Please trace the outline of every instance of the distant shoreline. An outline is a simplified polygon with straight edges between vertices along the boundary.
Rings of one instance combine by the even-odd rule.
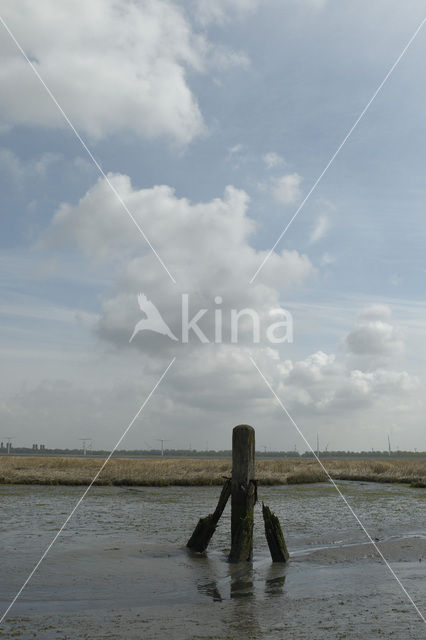
[[[226,477],[231,476],[231,459],[189,458],[165,458],[111,458],[95,483],[96,486],[204,486],[221,485]],[[79,485],[89,485],[102,463],[102,458],[82,457],[1,456],[0,461],[0,484]],[[407,484],[412,487],[426,487],[426,459],[418,460],[408,459],[367,459],[325,458],[323,463],[333,479]],[[256,461],[256,477],[260,485],[274,485],[301,484],[327,481],[327,477],[315,459],[285,459],[261,459]]]

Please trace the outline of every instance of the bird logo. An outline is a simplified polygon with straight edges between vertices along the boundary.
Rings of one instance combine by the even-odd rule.
[[[163,319],[160,313],[154,304],[141,292],[138,296],[138,301],[140,309],[146,316],[146,318],[141,319],[135,326],[133,333],[129,341],[129,344],[138,332],[145,330],[150,330],[167,336],[176,342],[178,339],[173,333]]]

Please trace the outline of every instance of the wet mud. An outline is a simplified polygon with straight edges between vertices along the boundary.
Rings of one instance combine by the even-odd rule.
[[[205,557],[188,551],[184,546],[199,517],[215,508],[219,488],[143,488],[132,491],[113,487],[96,487],[84,501],[0,627],[0,638],[91,639],[224,639],[396,638],[424,638],[426,627],[403,590],[333,488],[327,484],[262,488],[261,496],[280,517],[291,558],[289,564],[272,564],[264,536],[261,510],[256,508],[254,554],[252,564],[230,565],[226,560],[229,551],[230,515],[227,507]],[[398,577],[424,615],[426,596],[425,490],[392,485],[341,482],[343,492]],[[4,611],[80,496],[81,488],[72,487],[4,486],[0,487],[2,556],[2,570],[0,576],[0,605]]]

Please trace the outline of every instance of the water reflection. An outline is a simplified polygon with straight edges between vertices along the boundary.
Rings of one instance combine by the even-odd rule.
[[[283,587],[285,582],[286,576],[283,572],[283,568],[276,565],[271,565],[268,572],[265,582],[265,590],[264,592],[266,596],[277,596],[282,595],[284,591]]]
[[[236,575],[231,576],[230,591],[230,598],[240,598],[249,597],[254,595],[253,568],[251,564],[250,566],[236,572]]]
[[[211,597],[213,601],[218,602],[222,602],[223,599],[215,581],[205,585],[198,585],[198,591],[204,595]]]
[[[261,576],[257,575],[252,565],[244,565],[246,564],[230,568],[230,573],[227,577],[217,580],[213,580],[207,583],[198,583],[197,588],[200,593],[209,597],[216,602],[225,600],[229,598],[234,599],[240,599],[249,598],[257,596],[275,597],[284,594],[284,585],[286,577],[283,566],[274,564],[270,565],[267,570],[266,575]]]

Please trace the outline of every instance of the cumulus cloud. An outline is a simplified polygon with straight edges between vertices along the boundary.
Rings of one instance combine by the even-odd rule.
[[[398,405],[402,398],[410,397],[419,385],[418,377],[394,368],[397,363],[398,350],[386,349],[386,355],[393,355],[384,362],[382,358],[377,358],[377,349],[373,348],[374,361],[369,359],[369,370],[362,370],[354,365],[350,346],[347,351],[338,351],[335,355],[319,351],[309,356],[305,360],[292,362],[288,360],[278,364],[280,375],[280,385],[282,392],[287,398],[290,407],[312,411],[337,416],[344,410],[361,411],[366,409],[387,410]],[[347,346],[350,342],[350,338],[359,327],[359,318],[356,325],[349,333],[343,341]],[[393,330],[398,330],[392,326]]]
[[[302,192],[300,186],[302,178],[297,172],[292,174],[288,174],[274,180],[273,187],[273,195],[277,202],[281,204],[292,204],[296,202],[301,198]]]
[[[317,218],[315,225],[312,230],[309,240],[310,244],[314,244],[321,240],[325,236],[328,231],[330,227],[330,220],[326,215],[322,215]]]
[[[227,160],[231,165],[233,169],[237,169],[244,165],[248,163],[250,159],[250,154],[246,146],[246,145],[239,143],[228,148],[227,153]]]
[[[371,321],[385,321],[389,322],[392,318],[392,312],[391,308],[387,305],[383,304],[372,304],[362,309],[358,315],[358,322],[361,324]]]
[[[206,26],[212,23],[220,24],[227,23],[233,20],[240,19],[255,12],[260,7],[265,4],[265,0],[227,0],[193,0],[193,6],[197,20]],[[303,2],[307,7],[311,7],[316,10],[322,9],[328,0],[298,0],[299,5]]]
[[[183,446],[187,438],[192,439],[194,445],[203,448],[207,436],[211,446],[219,448],[229,445],[230,428],[239,422],[247,422],[256,425],[260,438],[269,428],[275,444],[288,449],[294,441],[295,434],[248,358],[251,354],[309,440],[318,428],[334,442],[344,442],[346,447],[369,447],[368,431],[362,435],[364,425],[368,426],[371,420],[382,423],[387,433],[389,416],[403,406],[407,422],[416,408],[419,382],[416,377],[394,367],[365,371],[351,368],[344,355],[316,351],[303,360],[282,359],[278,352],[271,349],[238,347],[230,344],[210,344],[181,353],[144,414],[143,422],[137,425],[124,446],[141,446],[141,441],[161,436],[173,439],[173,446]],[[121,350],[103,362],[103,369],[111,372],[102,380],[98,361],[90,379],[69,381],[54,379],[23,387],[14,396],[3,398],[9,410],[3,415],[4,425],[18,434],[25,425],[38,424],[38,436],[54,446],[62,437],[60,431],[66,432],[66,442],[76,445],[76,438],[89,435],[111,447],[164,369],[170,357],[159,351],[155,353]]]
[[[358,370],[351,370],[334,391],[320,401],[319,406],[326,411],[335,410],[360,410],[374,407],[378,410],[396,408],[402,398],[406,398],[410,392],[418,388],[419,382],[416,376],[411,375],[405,371],[389,371],[381,369],[369,372],[365,372]]]
[[[265,323],[271,324],[270,311],[279,307],[282,293],[314,276],[315,271],[308,257],[295,251],[284,250],[279,254],[274,253],[265,265],[261,280],[252,286],[248,286],[249,275],[260,263],[267,252],[254,250],[249,241],[255,224],[248,214],[249,199],[246,193],[231,186],[227,187],[223,197],[202,203],[192,203],[184,198],[178,198],[169,186],[162,185],[147,189],[135,190],[127,176],[110,174],[109,178],[177,281],[177,287],[172,284],[132,222],[111,193],[105,179],[100,179],[81,199],[77,205],[63,204],[55,214],[40,244],[52,247],[77,246],[91,259],[116,261],[117,280],[113,289],[104,299],[99,329],[103,337],[123,346],[128,342],[129,335],[139,314],[136,293],[143,292],[156,304],[175,333],[181,321],[182,308],[181,293],[189,294],[190,314],[201,308],[209,309],[201,324],[208,335],[212,335],[215,309],[220,308],[223,318],[224,340],[230,341],[231,309],[255,308]],[[160,341],[154,337],[148,342],[140,337],[134,342],[144,348],[158,349]],[[250,322],[241,322],[243,334],[251,335]],[[223,300],[219,303],[215,302],[216,295]]]
[[[177,279],[179,286],[172,285],[101,179],[86,193],[77,205],[61,205],[42,241],[52,247],[74,244],[90,258],[114,260],[116,277],[103,296],[96,331],[105,344],[112,345],[123,366],[137,378],[143,373],[144,384],[154,383],[159,370],[178,354],[175,370],[162,386],[155,415],[149,417],[152,428],[159,428],[169,437],[176,420],[185,425],[185,434],[201,424],[214,424],[216,443],[223,442],[230,424],[242,421],[279,424],[270,418],[275,403],[249,360],[252,355],[287,407],[310,426],[326,419],[336,438],[342,422],[347,425],[384,415],[402,406],[413,406],[418,379],[397,365],[403,341],[388,306],[375,305],[363,310],[334,353],[318,349],[303,359],[287,358],[285,345],[278,348],[268,343],[263,332],[260,344],[253,345],[250,322],[243,324],[238,345],[229,339],[229,314],[231,309],[253,308],[262,320],[271,319],[270,310],[279,307],[284,294],[293,286],[313,279],[315,272],[308,258],[295,251],[273,254],[258,282],[249,288],[247,278],[264,254],[249,245],[254,223],[248,215],[249,199],[244,191],[228,187],[223,196],[208,202],[194,203],[178,197],[170,187],[162,185],[147,189],[135,189],[126,175],[110,175],[111,179]],[[195,337],[187,344],[177,343],[162,335],[144,332],[128,344],[134,325],[142,317],[137,302],[138,291],[143,291],[156,305],[172,331],[180,337],[182,290],[189,294],[190,317],[203,307],[208,311],[199,324],[210,344],[203,344]],[[214,320],[218,307],[223,315],[223,342],[215,345]],[[137,354],[143,359],[135,365]]]
[[[268,432],[274,447],[292,449],[296,434],[248,358],[251,354],[312,444],[318,430],[332,442],[332,448],[355,448],[377,446],[381,428],[376,427],[374,443],[368,428],[372,421],[388,432],[390,417],[394,421],[396,412],[404,416],[404,425],[413,424],[419,417],[418,378],[399,368],[395,360],[367,372],[353,367],[348,354],[340,350],[333,354],[317,350],[303,359],[284,358],[282,353],[271,348],[224,344],[189,345],[186,352],[181,351],[175,363],[145,411],[141,423],[136,425],[123,446],[140,447],[145,440],[151,441],[159,435],[171,439],[174,447],[186,446],[189,439],[196,448],[205,448],[206,437],[214,448],[230,447],[230,428],[241,421],[257,426],[258,439],[265,438]],[[12,397],[3,397],[8,410],[2,417],[5,427],[18,434],[36,423],[38,436],[53,446],[60,442],[76,447],[77,438],[89,435],[104,446],[112,446],[157,380],[169,361],[171,353],[158,348],[154,351],[121,348],[102,361],[102,372],[98,359],[88,380],[81,380],[81,371],[76,381],[48,380],[22,388]],[[118,327],[120,332],[122,324],[119,318]]]
[[[222,71],[237,67],[244,68],[248,68],[250,65],[250,59],[244,51],[239,50],[235,50],[223,45],[206,44],[206,61],[208,66],[215,70]]]
[[[35,159],[24,163],[11,149],[5,148],[0,148],[0,171],[2,176],[6,175],[19,183],[24,183],[29,179],[39,179],[45,177],[50,167],[63,160],[62,154],[47,152]]]
[[[392,323],[392,314],[390,308],[385,305],[375,305],[365,309],[359,316],[355,326],[345,339],[345,345],[349,353],[358,356],[366,356],[374,359],[386,357],[393,357],[402,354],[404,350],[404,342],[400,329]]]
[[[327,266],[334,263],[336,259],[334,259],[336,258],[327,252],[326,252],[321,256],[320,263],[323,266]]]
[[[167,136],[180,143],[186,143],[202,132],[204,125],[197,101],[190,89],[186,77],[187,69],[202,71],[203,58],[208,47],[204,38],[195,34],[178,6],[165,0],[117,3],[113,0],[93,0],[89,3],[79,0],[72,3],[58,3],[53,0],[44,0],[42,9],[28,0],[17,3],[7,0],[2,4],[2,15],[42,77],[77,128],[96,138],[127,130],[146,137]],[[50,127],[68,126],[11,40],[3,37],[1,48],[3,59],[0,72],[2,90],[0,98],[0,117],[3,125],[23,124]],[[220,57],[222,66],[226,57],[223,52]]]
[[[236,18],[240,18],[246,14],[254,12],[260,4],[260,0],[216,0],[212,2],[209,0],[195,0],[193,4],[195,9],[196,17],[203,25],[207,25],[211,23],[224,23]]]
[[[284,163],[284,159],[278,154],[274,152],[268,152],[262,156],[262,159],[267,169],[272,169]]]

